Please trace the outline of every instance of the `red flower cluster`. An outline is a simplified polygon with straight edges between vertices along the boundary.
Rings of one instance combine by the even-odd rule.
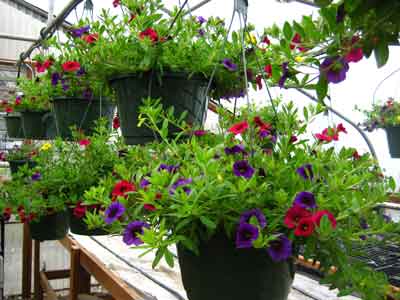
[[[153,29],[151,28],[147,28],[147,29],[143,31],[139,34],[139,38],[143,40],[143,39],[147,37],[148,38],[154,43],[158,41],[158,36],[157,32]]]
[[[121,180],[121,181],[117,183],[114,187],[111,196],[112,194],[112,200],[115,201],[117,197],[127,197],[126,193],[136,191],[136,189],[135,185],[130,182],[125,180]]]
[[[352,40],[351,41],[351,45],[349,51],[345,57],[345,59],[348,63],[352,62],[356,62],[360,61],[363,57],[363,52],[362,48],[358,45],[360,38],[359,36],[353,36]]]
[[[326,128],[320,133],[315,134],[315,136],[319,141],[324,142],[338,141],[339,137],[339,133],[341,133],[342,132],[347,134],[347,131],[341,122],[336,128]]]
[[[120,0],[113,0],[113,3],[112,3],[114,7],[118,7],[120,4]]]
[[[90,34],[82,36],[82,40],[89,44],[92,44],[96,42],[99,38],[99,34],[97,33],[92,33],[94,34]]]
[[[237,123],[232,126],[227,130],[235,135],[241,134],[245,132],[249,127],[249,125],[247,121],[243,121],[238,123]]]
[[[12,213],[12,209],[8,207],[6,208],[4,208],[3,213],[3,218],[5,222],[6,220],[6,222],[10,220]]]
[[[300,34],[296,33],[294,37],[293,37],[290,45],[290,49],[292,49],[292,50],[297,48],[298,49],[302,52],[308,51],[307,50],[307,49],[301,45],[301,41],[302,42]]]
[[[118,116],[116,116],[115,118],[114,116],[113,123],[113,128],[116,129],[120,128],[120,121]]]
[[[33,213],[31,213],[27,216],[23,207],[21,205],[17,210],[21,223],[30,223],[31,221],[35,219],[36,215]]]
[[[91,141],[88,139],[83,139],[79,141],[79,145],[85,147],[91,144]]]
[[[74,72],[79,70],[80,68],[81,67],[79,62],[73,61],[68,61],[64,63],[63,62],[62,67],[65,72]]]
[[[73,214],[76,218],[80,219],[86,216],[87,207],[82,205],[82,203],[80,200],[76,205],[73,210]]]
[[[53,61],[48,59],[49,60],[45,60],[43,63],[39,62],[35,62],[35,66],[36,70],[38,73],[42,73],[46,71],[49,67],[50,68],[53,63]]]
[[[336,220],[333,215],[327,210],[318,211],[313,214],[308,210],[297,205],[290,207],[285,216],[284,223],[288,229],[295,229],[294,234],[297,236],[307,237],[313,234],[316,226],[320,226],[321,218],[326,215],[331,223],[333,229],[335,229],[337,224]]]
[[[267,64],[264,68],[264,70],[266,74],[267,78],[273,77],[272,76],[272,66],[270,63],[268,66]]]

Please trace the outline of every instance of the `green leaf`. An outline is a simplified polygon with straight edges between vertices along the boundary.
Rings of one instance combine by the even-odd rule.
[[[300,34],[300,36],[305,37],[306,35],[305,30],[303,28],[298,22],[294,21],[293,23],[293,27],[295,31],[296,32]]]
[[[156,254],[155,258],[152,264],[152,268],[154,269],[159,263],[162,257],[164,256],[165,248],[159,248],[156,253]]]
[[[328,88],[328,83],[325,77],[321,76],[319,80],[317,86],[316,84],[316,89],[318,100],[322,103],[326,96],[327,96]]]
[[[172,268],[174,267],[174,259],[172,253],[167,249],[166,248],[164,255],[166,261],[168,265]]]
[[[214,230],[215,229],[217,225],[211,220],[208,218],[204,216],[202,216],[201,215],[200,220],[207,228]]]
[[[293,36],[293,31],[291,25],[287,22],[285,22],[283,28],[284,37],[288,40],[291,40]]]
[[[386,64],[388,60],[389,56],[389,48],[387,43],[386,42],[382,42],[378,44],[378,45],[374,50],[374,52],[378,68],[380,68]]]

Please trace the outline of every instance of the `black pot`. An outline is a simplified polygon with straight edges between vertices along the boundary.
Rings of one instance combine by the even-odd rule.
[[[97,236],[106,235],[110,234],[106,231],[102,229],[95,229],[89,230],[86,224],[83,219],[84,218],[77,218],[73,213],[73,208],[69,208],[68,211],[70,227],[70,231],[75,234],[89,236]]]
[[[68,232],[69,226],[69,220],[68,215],[66,211],[62,211],[46,216],[42,217],[37,222],[33,221],[30,225],[31,238],[35,240],[42,241],[55,240],[59,240],[64,238]]]
[[[54,138],[55,134],[55,125],[53,116],[50,111],[39,111],[41,112],[33,111],[25,111],[21,113],[22,117],[22,125],[25,138],[30,139],[37,139],[42,140],[52,138]]]
[[[293,261],[273,262],[265,249],[236,249],[234,243],[223,234],[217,234],[207,242],[203,242],[200,246],[200,256],[197,256],[192,252],[178,245],[178,255],[182,278],[189,300],[287,300],[294,277],[295,270]]]
[[[33,168],[36,166],[36,162],[29,160],[11,160],[13,161],[8,161],[10,166],[11,174],[15,174],[18,172],[19,168],[25,165],[28,165],[28,168]]]
[[[7,132],[8,137],[13,138],[19,139],[23,139],[24,137],[21,120],[21,115],[7,115],[5,117]]]
[[[111,125],[115,109],[115,105],[104,98],[101,100],[97,98],[90,100],[84,98],[62,97],[53,98],[53,106],[58,136],[69,140],[72,136],[70,127],[75,126],[83,131],[85,135],[92,135],[95,127],[95,121],[104,116],[108,121],[110,127]]]
[[[187,74],[181,73],[165,72],[160,81],[158,80],[156,75],[150,73],[122,75],[115,77],[110,80],[111,87],[115,90],[122,134],[126,143],[131,145],[142,144],[153,141],[155,138],[153,132],[144,126],[140,127],[137,126],[138,122],[139,108],[142,104],[142,99],[147,97],[160,98],[165,109],[174,106],[176,115],[180,115],[184,111],[188,111],[187,122],[199,125],[203,125],[207,106],[207,100],[206,93],[208,81],[204,77],[198,76],[194,76],[189,79]]]
[[[396,127],[391,127],[385,128],[387,135],[387,137],[389,149],[390,154],[392,158],[400,158],[400,126],[394,126]]]

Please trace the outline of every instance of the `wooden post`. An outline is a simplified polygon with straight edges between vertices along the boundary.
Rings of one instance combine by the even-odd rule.
[[[70,253],[71,253],[70,274],[70,300],[77,300],[80,293],[90,294],[90,280],[91,278],[89,273],[81,266],[80,257],[80,248],[76,245],[72,245]]]
[[[22,255],[23,253],[22,262],[22,295],[23,299],[30,299],[31,295],[32,273],[32,240],[31,240],[29,227],[26,223],[23,226],[23,236]]]
[[[34,243],[34,290],[35,300],[43,300],[43,292],[40,281],[40,241],[35,240]]]

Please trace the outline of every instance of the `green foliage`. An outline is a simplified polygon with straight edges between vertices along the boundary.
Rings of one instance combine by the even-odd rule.
[[[371,131],[377,128],[386,128],[400,125],[400,103],[391,98],[389,98],[385,103],[381,104],[374,104],[371,110],[361,110],[356,107],[357,110],[361,111],[365,114],[366,118],[363,124],[368,131]]]

